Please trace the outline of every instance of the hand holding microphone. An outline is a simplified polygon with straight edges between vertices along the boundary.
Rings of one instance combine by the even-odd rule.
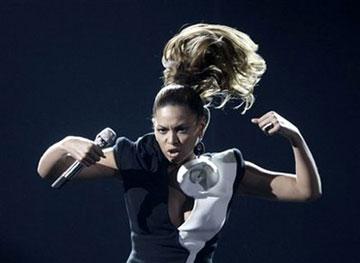
[[[69,137],[68,140],[73,142],[68,144],[72,146],[67,150],[71,156],[77,160],[64,172],[57,179],[50,187],[59,188],[74,176],[80,172],[85,166],[90,166],[94,164],[101,159],[99,157],[105,157],[101,149],[110,145],[114,142],[116,137],[116,133],[110,128],[104,128],[96,137],[94,143],[90,140],[84,138],[78,137]]]

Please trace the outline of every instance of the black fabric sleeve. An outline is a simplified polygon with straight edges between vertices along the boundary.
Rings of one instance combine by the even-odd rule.
[[[147,171],[152,171],[156,169],[158,164],[158,158],[159,154],[157,148],[157,144],[153,135],[151,133],[139,138],[136,142],[134,142],[125,137],[119,137],[116,141],[114,147],[114,152],[116,164],[119,169],[120,174],[126,173],[128,171],[140,170]]]
[[[236,177],[234,185],[234,191],[236,191],[240,182],[243,177],[245,173],[245,163],[242,154],[239,149],[234,148],[234,154],[237,162]]]

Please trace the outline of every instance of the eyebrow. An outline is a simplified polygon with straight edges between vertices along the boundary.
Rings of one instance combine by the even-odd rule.
[[[182,128],[187,128],[191,126],[190,124],[189,124],[184,123],[180,124],[174,127],[175,129]],[[158,128],[163,128],[167,129],[168,127],[158,124],[157,125]]]

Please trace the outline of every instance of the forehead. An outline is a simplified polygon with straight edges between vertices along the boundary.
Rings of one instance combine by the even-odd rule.
[[[167,105],[157,109],[154,116],[154,120],[156,124],[165,126],[170,125],[170,126],[184,124],[192,124],[195,120],[196,122],[197,117],[188,107],[179,105]]]

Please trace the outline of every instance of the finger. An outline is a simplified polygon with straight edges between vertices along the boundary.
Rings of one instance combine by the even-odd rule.
[[[268,112],[262,116],[260,117],[259,121],[261,122],[266,119],[270,117],[275,117],[276,115],[277,114],[273,111],[270,111]]]
[[[259,123],[259,127],[264,131],[270,129],[271,127],[269,126],[273,126],[272,127],[279,123],[279,121],[275,118],[277,117],[271,116],[270,116],[266,119],[265,119]]]
[[[92,151],[88,153],[87,153],[86,157],[94,161],[95,162],[99,161],[100,159],[100,157],[96,152]]]
[[[268,123],[262,127],[262,129],[264,132],[264,133],[268,134],[270,130],[274,128],[274,127],[273,123],[269,122],[271,123]]]
[[[280,129],[280,125],[279,124],[275,124],[272,128],[267,131],[268,136],[269,135],[273,135],[276,134],[279,130]]]
[[[272,116],[269,116],[265,119],[264,119],[258,123],[258,126],[262,129],[264,129],[264,127],[272,123],[273,123],[273,119]]]
[[[252,118],[251,121],[252,123],[257,124],[258,124],[259,120],[259,118]]]
[[[102,157],[105,158],[106,158],[104,153],[101,148],[97,145],[94,145],[94,147],[92,147],[92,149],[97,155]]]

